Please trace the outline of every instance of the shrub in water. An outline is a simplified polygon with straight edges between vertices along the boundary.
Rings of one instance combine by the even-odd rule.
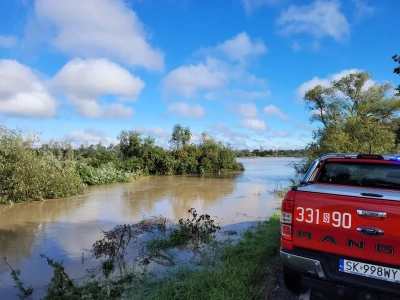
[[[84,184],[76,173],[72,162],[62,162],[57,159],[53,155],[38,151],[33,148],[34,139],[30,138],[24,138],[20,132],[9,130],[0,126],[0,203],[6,203],[47,199],[52,198],[67,197],[72,195],[81,194],[84,190]]]
[[[76,170],[83,182],[89,185],[93,185],[108,184],[119,182],[128,182],[132,181],[134,174],[130,172],[126,172],[122,170],[118,170],[112,162],[110,162],[101,166],[97,168],[92,167],[92,166],[81,163],[76,163]]]

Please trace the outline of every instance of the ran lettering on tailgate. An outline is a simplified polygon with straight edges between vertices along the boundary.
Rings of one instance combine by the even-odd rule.
[[[332,225],[334,227],[341,227],[347,229],[351,229],[352,217],[350,213],[343,213],[335,211],[331,213],[325,212],[321,214],[319,209],[308,208],[300,207],[296,207],[297,213],[296,222],[305,222],[311,224],[320,224],[321,222]]]

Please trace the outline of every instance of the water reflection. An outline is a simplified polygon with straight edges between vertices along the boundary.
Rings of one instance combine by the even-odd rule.
[[[246,169],[245,173],[214,176],[166,176],[140,180],[130,183],[91,187],[82,196],[39,202],[0,206],[0,257],[7,257],[13,267],[21,269],[22,273],[21,279],[37,288],[47,283],[53,271],[39,255],[43,253],[57,260],[63,260],[67,271],[74,277],[79,277],[92,265],[90,261],[82,265],[81,258],[83,249],[89,249],[95,240],[101,238],[101,230],[108,230],[119,224],[140,222],[143,218],[158,215],[162,215],[175,221],[182,217],[186,217],[188,208],[195,207],[199,213],[208,213],[224,224],[230,224],[267,217],[279,204],[269,192],[280,183],[284,185],[289,183],[288,178],[294,176],[293,169],[287,166],[289,160],[285,158],[270,158],[266,159],[240,159],[244,164]],[[0,262],[0,299],[16,299],[17,290],[12,290],[13,283],[4,262]]]

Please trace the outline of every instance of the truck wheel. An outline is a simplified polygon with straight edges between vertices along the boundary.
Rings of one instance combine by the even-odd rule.
[[[287,289],[292,292],[298,294],[301,292],[301,277],[300,273],[290,270],[285,267],[284,268],[283,270],[284,284],[286,288]]]

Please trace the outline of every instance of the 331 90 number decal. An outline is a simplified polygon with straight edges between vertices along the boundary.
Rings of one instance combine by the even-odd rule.
[[[335,211],[331,212],[327,212],[321,213],[319,209],[308,208],[300,207],[296,207],[297,213],[296,221],[301,222],[305,222],[311,224],[317,224],[324,223],[332,225],[334,227],[341,227],[347,229],[351,228],[352,217],[350,213],[343,213]]]

